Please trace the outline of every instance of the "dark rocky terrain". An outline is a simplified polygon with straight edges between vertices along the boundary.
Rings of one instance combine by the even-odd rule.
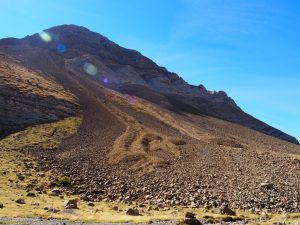
[[[26,126],[41,122],[55,120],[74,114],[84,117],[77,133],[63,142],[60,147],[52,150],[36,149],[30,153],[37,157],[41,169],[50,170],[57,174],[68,176],[72,179],[73,185],[63,190],[68,193],[80,195],[84,201],[105,201],[140,202],[161,207],[181,205],[196,207],[216,208],[226,205],[236,209],[242,209],[254,211],[300,212],[300,165],[299,161],[300,147],[296,139],[256,119],[242,111],[225,92],[209,92],[201,85],[196,87],[188,84],[175,73],[168,72],[165,68],[157,66],[154,62],[135,51],[123,48],[103,37],[84,28],[72,25],[65,25],[45,30],[53,39],[47,43],[37,34],[20,39],[9,38],[0,40],[0,47],[3,57],[10,58],[18,67],[27,69],[41,80],[38,90],[44,90],[43,84],[54,81],[43,95],[49,96],[40,101],[36,98],[31,101],[38,103],[23,111],[32,115],[35,119],[27,123],[21,119],[19,124],[12,126],[1,120],[1,129],[5,124],[5,134],[11,133]],[[5,86],[0,91],[7,93],[11,105],[1,114],[14,121],[20,115],[15,98],[25,105],[27,96],[19,87],[13,92],[7,92],[5,74],[1,70],[0,77]],[[53,94],[65,92],[63,99]],[[48,115],[41,118],[41,114]],[[2,65],[5,60],[1,59]]]

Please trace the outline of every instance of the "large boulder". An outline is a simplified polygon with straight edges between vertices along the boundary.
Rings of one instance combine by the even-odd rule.
[[[65,201],[64,207],[66,208],[64,209],[78,209],[78,204],[77,206],[78,200],[76,199],[72,199]]]
[[[24,199],[20,198],[21,199],[17,199],[15,202],[19,204],[26,204]]]
[[[127,215],[136,216],[140,215],[139,210],[135,208],[129,208],[126,213]]]
[[[187,212],[185,215],[184,223],[190,225],[204,225],[197,219],[195,214],[191,212]]]
[[[220,209],[220,213],[224,215],[236,216],[234,215],[236,215],[235,211],[231,209],[226,205],[224,207],[223,205]]]

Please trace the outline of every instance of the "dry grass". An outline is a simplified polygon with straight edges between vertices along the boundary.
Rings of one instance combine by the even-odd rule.
[[[26,130],[12,134],[5,138],[0,141],[0,150],[5,151],[13,151],[26,150],[38,148],[47,149],[52,149],[58,147],[61,140],[75,133],[81,121],[81,119],[77,117],[71,117],[54,123],[50,123],[28,127]]]

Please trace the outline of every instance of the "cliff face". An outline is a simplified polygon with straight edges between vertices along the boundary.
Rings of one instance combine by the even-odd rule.
[[[42,34],[37,34],[20,39],[9,38],[0,40],[0,48],[4,51],[16,54],[16,48],[26,48],[21,54],[28,54],[35,49],[46,51],[59,61],[62,69],[66,69],[78,74],[85,74],[100,83],[110,88],[120,92],[138,96],[145,99],[179,113],[188,113],[211,116],[246,126],[272,136],[295,143],[300,144],[296,139],[285,133],[262,122],[242,111],[230,97],[223,91],[208,91],[203,85],[195,86],[191,85],[186,82],[179,76],[158,65],[148,58],[136,51],[124,48],[111,41],[105,37],[97,33],[92,32],[85,28],[73,25],[64,25],[45,30]],[[35,64],[45,65],[44,59],[35,57]],[[52,68],[41,68],[46,72],[50,72]]]

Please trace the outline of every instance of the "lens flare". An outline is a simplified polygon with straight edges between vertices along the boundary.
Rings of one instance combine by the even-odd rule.
[[[85,63],[83,68],[86,73],[88,73],[88,74],[93,76],[97,74],[98,71],[96,66],[90,63]]]
[[[50,34],[46,32],[42,31],[43,32],[39,33],[39,37],[45,42],[51,42],[52,38]]]
[[[66,48],[64,44],[60,43],[61,44],[58,44],[56,48],[59,53],[64,53],[66,50]]]
[[[103,81],[104,84],[107,84],[109,82],[108,78],[104,78]]]

